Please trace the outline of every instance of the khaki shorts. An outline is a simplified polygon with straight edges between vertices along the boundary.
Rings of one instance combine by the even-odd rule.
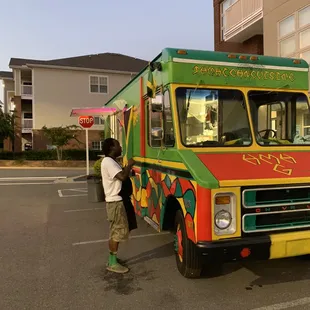
[[[111,239],[116,242],[120,242],[128,240],[129,234],[129,228],[127,216],[123,201],[117,201],[113,202],[106,202],[107,217],[109,222],[110,222],[110,239]]]

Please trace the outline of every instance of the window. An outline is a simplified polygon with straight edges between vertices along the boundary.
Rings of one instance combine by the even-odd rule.
[[[280,42],[280,56],[287,56],[295,52],[296,46],[295,47],[296,40],[294,36],[291,37]]]
[[[279,55],[282,57],[289,57],[293,58],[298,57],[305,57],[305,55],[310,49],[310,5],[296,12],[283,20],[279,22]]]
[[[306,7],[300,11],[299,12],[299,27],[302,27],[307,25],[310,24],[310,5]]]
[[[168,90],[166,90],[164,94],[164,145],[167,146],[173,147],[175,143],[175,137],[174,133],[173,120],[171,107],[170,100],[170,94]]]
[[[94,125],[104,125],[104,119],[102,117],[96,116],[94,118]]]
[[[222,41],[224,39],[224,35],[226,26],[226,13],[227,9],[229,9],[232,5],[238,1],[239,0],[224,0],[221,4],[221,37]]]
[[[308,130],[303,129],[309,124],[304,122],[309,118],[309,108],[307,96],[301,93],[283,92],[255,91],[249,91],[249,100],[255,133],[257,143],[263,146],[270,146],[310,144],[310,136],[307,137]]]
[[[280,38],[281,38],[295,31],[295,19],[294,15],[292,15],[282,20],[279,24],[279,34]]]
[[[176,96],[182,143],[187,147],[222,146],[239,146],[250,145],[252,141],[243,93],[238,90],[197,89],[191,88],[180,87],[176,89]]]
[[[309,28],[301,32],[300,33],[300,49],[307,48],[305,47],[310,47],[310,28]]]
[[[305,52],[300,55],[300,57],[306,61],[310,64],[310,50],[306,52]]]
[[[93,93],[98,93],[107,94],[108,92],[108,78],[105,76],[97,76],[94,75],[90,76],[90,92]]]
[[[102,149],[102,147],[103,141],[93,141],[92,144],[92,150],[94,150],[101,151]]]

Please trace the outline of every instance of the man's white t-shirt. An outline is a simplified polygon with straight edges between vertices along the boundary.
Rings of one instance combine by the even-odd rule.
[[[105,198],[106,202],[122,201],[122,197],[117,194],[121,191],[122,186],[122,182],[119,180],[115,178],[115,175],[121,171],[123,170],[120,166],[116,161],[109,157],[105,157],[102,161],[101,164],[101,168],[102,182],[105,194]]]

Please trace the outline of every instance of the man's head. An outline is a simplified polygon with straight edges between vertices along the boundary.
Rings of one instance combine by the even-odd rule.
[[[110,156],[115,158],[121,156],[122,152],[122,149],[119,142],[115,139],[111,138],[108,138],[103,141],[103,152],[105,156]]]

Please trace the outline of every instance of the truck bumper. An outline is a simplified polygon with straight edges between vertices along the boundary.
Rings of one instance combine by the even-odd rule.
[[[213,260],[227,261],[251,259],[258,260],[265,260],[289,257],[300,256],[310,254],[310,231],[301,231],[299,232],[292,232],[268,235],[264,236],[227,239],[210,242],[198,242],[197,247],[199,252],[204,258],[206,260],[215,261]]]

